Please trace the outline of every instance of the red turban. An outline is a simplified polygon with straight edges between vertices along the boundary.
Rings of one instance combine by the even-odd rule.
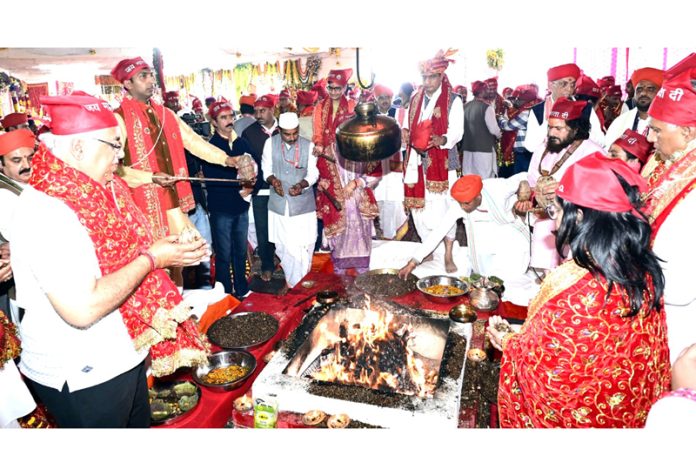
[[[35,143],[35,135],[28,129],[18,129],[0,135],[0,156],[2,156],[20,148],[26,147],[34,149]]]
[[[573,77],[577,81],[581,73],[579,67],[573,63],[569,63],[550,68],[547,72],[547,77],[548,81],[553,81],[567,77]]]
[[[321,100],[327,97],[326,84],[327,83],[326,78],[322,78],[322,79],[318,81],[312,86],[311,91],[316,91],[318,96],[318,100]]]
[[[198,98],[194,98],[192,102],[192,107],[194,111],[202,111],[203,109],[203,105],[200,99]]]
[[[51,132],[56,135],[69,135],[119,126],[117,121],[108,103],[102,100],[78,91],[69,96],[40,96],[40,102],[46,108],[51,119],[50,124]]]
[[[179,93],[180,92],[176,91],[165,92],[165,98],[168,99],[178,99],[179,97]]]
[[[450,63],[455,61],[447,58],[442,50],[441,50],[436,53],[434,58],[424,61],[419,63],[419,66],[421,74],[429,74],[442,73],[446,70]]]
[[[630,81],[635,88],[641,80],[645,80],[649,81],[659,87],[662,83],[664,78],[664,73],[662,70],[648,67],[635,70],[632,75]]]
[[[151,68],[141,57],[136,57],[134,58],[126,59],[122,60],[112,69],[111,74],[116,80],[122,83],[131,78],[141,70]]]
[[[475,95],[479,94],[479,93],[484,91],[486,87],[485,83],[481,81],[474,81],[471,85],[472,93]]]
[[[27,114],[23,113],[12,113],[5,116],[0,122],[5,130],[11,127],[15,127],[23,124],[28,123],[28,118]]]
[[[621,97],[622,95],[622,91],[620,86],[618,85],[611,85],[613,86],[609,86],[606,90],[606,95],[609,96],[614,96]]]
[[[458,202],[470,202],[481,193],[483,186],[481,175],[463,175],[453,184],[450,194]]]
[[[342,86],[346,86],[349,80],[352,75],[352,69],[348,68],[349,69],[331,70],[330,71],[327,78],[327,83],[333,83]]]
[[[601,92],[599,87],[588,75],[581,74],[580,78],[577,81],[575,93],[579,95],[584,95],[596,98],[601,98]]]
[[[250,95],[244,95],[240,97],[239,101],[240,105],[248,105],[253,107],[256,99],[256,95],[252,94]]]
[[[374,95],[375,97],[384,96],[393,96],[394,94],[392,90],[385,86],[380,84],[374,86]]]
[[[584,108],[588,104],[587,101],[572,101],[563,97],[557,100],[554,104],[551,113],[549,114],[549,118],[555,118],[567,121],[576,119],[580,117]]]
[[[276,103],[275,97],[272,95],[263,95],[257,99],[254,103],[254,108],[269,108],[269,109],[274,107]]]
[[[613,76],[609,75],[601,78],[597,81],[598,86],[603,90],[611,86],[615,85],[615,79]]]
[[[608,212],[625,212],[630,211],[639,216],[630,202],[626,193],[616,177],[615,173],[625,179],[628,184],[638,187],[639,191],[643,193],[647,191],[647,185],[644,179],[624,161],[609,159],[600,152],[596,152],[581,159],[569,167],[561,179],[556,194],[563,199],[580,206],[596,210]]]
[[[622,135],[614,142],[614,144],[637,157],[641,164],[645,164],[647,160],[652,152],[653,146],[644,135],[638,133],[630,129],[626,129]]]
[[[696,53],[691,53],[686,57],[670,68],[664,73],[664,79],[671,79],[679,74],[684,71],[689,70],[696,68]]]
[[[288,89],[286,88],[282,90],[281,91],[279,97],[279,98],[283,98],[290,99],[291,97],[291,95]]]
[[[466,86],[460,85],[458,85],[454,87],[453,90],[455,93],[460,95],[463,96],[468,94],[468,90]]]
[[[524,103],[530,102],[538,99],[538,87],[534,84],[526,84],[518,86],[513,92],[511,96],[517,98]]]
[[[692,86],[691,81],[691,77],[696,73],[696,69],[691,69],[682,72],[674,78],[665,81],[652,102],[648,111],[650,116],[661,121],[681,126],[696,126],[696,92]]]
[[[297,105],[311,106],[315,103],[318,97],[317,91],[309,91],[299,90],[297,93]]]
[[[502,92],[502,96],[504,97],[508,97],[512,95],[513,91],[513,88],[509,87],[505,87]]]
[[[487,88],[492,91],[497,91],[498,85],[498,81],[496,77],[495,77],[484,80],[484,83]]]
[[[225,111],[229,112],[233,112],[233,108],[228,102],[219,101],[210,105],[209,110],[209,116],[213,119],[217,119],[218,116]]]

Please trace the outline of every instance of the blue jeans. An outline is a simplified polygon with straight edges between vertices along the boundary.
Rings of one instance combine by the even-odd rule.
[[[212,239],[211,228],[208,215],[202,205],[197,204],[193,213],[190,212],[189,216],[190,220],[208,244],[208,245],[212,246]],[[211,268],[210,262],[206,261],[199,264],[196,268],[196,283],[203,289],[211,289],[212,287],[210,272]]]
[[[245,275],[247,248],[247,238],[249,223],[248,214],[246,211],[238,215],[221,212],[210,212],[210,218],[215,256],[215,280],[222,283],[227,294],[233,294],[238,298],[247,294],[249,290],[248,283]],[[230,271],[231,264],[234,276],[234,293]]]

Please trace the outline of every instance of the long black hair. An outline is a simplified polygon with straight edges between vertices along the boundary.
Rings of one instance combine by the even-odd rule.
[[[665,280],[659,260],[650,247],[651,227],[647,221],[639,218],[630,212],[606,212],[576,205],[557,196],[563,211],[562,221],[556,234],[556,250],[563,256],[563,248],[568,245],[572,253],[573,259],[577,265],[589,270],[595,277],[602,276],[606,281],[610,292],[615,284],[629,296],[630,308],[629,316],[636,316],[644,304],[644,296],[650,300],[650,308],[660,310]],[[638,209],[641,204],[638,188],[630,185],[619,175],[615,174],[633,206]],[[652,288],[648,284],[647,275],[651,276]],[[582,219],[578,220],[578,210],[582,210]]]

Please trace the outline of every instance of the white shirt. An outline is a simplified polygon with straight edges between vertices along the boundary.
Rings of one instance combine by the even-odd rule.
[[[0,233],[7,241],[11,241],[10,237],[11,233],[9,222],[12,214],[12,211],[16,205],[17,200],[19,196],[13,192],[4,188],[0,188]],[[23,188],[24,184],[14,181],[18,187]]]
[[[147,350],[137,353],[118,309],[86,329],[79,329],[70,325],[61,318],[49,301],[47,293],[58,296],[77,284],[102,277],[92,241],[73,211],[61,201],[27,186],[18,201],[11,224],[13,228],[12,263],[17,289],[17,302],[27,310],[20,326],[22,349],[20,369],[29,378],[45,386],[60,390],[66,380],[71,391],[92,387],[109,380],[138,365],[147,356]]]
[[[270,138],[275,130],[277,128],[278,124],[277,120],[274,120],[274,122],[270,128],[268,128],[265,126],[261,125],[262,129],[269,137]],[[257,194],[259,196],[269,196],[270,194],[270,190],[268,189],[260,189]],[[262,162],[262,170],[265,170],[265,167],[263,165],[263,160]],[[268,142],[267,140],[266,143]],[[310,151],[312,150],[311,148]]]

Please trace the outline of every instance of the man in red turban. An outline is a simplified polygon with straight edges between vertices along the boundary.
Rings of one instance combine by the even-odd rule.
[[[653,152],[653,147],[646,137],[627,128],[622,135],[609,147],[609,153],[610,157],[624,160],[634,171],[639,172],[650,156]]]
[[[548,118],[555,102],[560,98],[569,98],[574,96],[577,83],[581,75],[581,70],[576,64],[570,63],[550,68],[547,72],[548,88],[550,93],[545,100],[533,107],[528,121],[524,147],[533,154],[538,148],[543,146],[547,132]],[[604,136],[602,124],[594,110],[590,112],[590,138],[600,146],[604,144]]]
[[[462,143],[462,173],[469,174],[477,174],[484,178],[490,178],[497,175],[497,160],[496,145],[502,134],[496,118],[497,79],[491,78],[483,82],[477,81],[472,84],[474,99],[464,104],[464,127]]]
[[[548,113],[547,142],[537,149],[532,156],[528,173],[528,184],[535,192],[533,199],[519,200],[515,205],[515,210],[523,216],[527,214],[534,227],[532,238],[532,249],[530,266],[540,271],[542,275],[548,271],[557,267],[560,262],[560,256],[556,250],[554,237],[555,225],[554,220],[549,219],[544,209],[553,200],[558,182],[571,164],[592,153],[602,151],[601,147],[590,139],[590,121],[587,116],[592,110],[590,104],[584,101],[574,101],[564,97],[555,101],[552,110]],[[536,202],[536,210],[533,209]]]
[[[504,163],[513,163],[513,175],[528,170],[532,155],[524,146],[527,129],[531,108],[542,101],[538,97],[538,87],[534,84],[524,84],[514,89],[510,97],[512,107],[508,108],[504,114],[497,119],[502,133],[500,144]]]
[[[323,221],[325,237],[331,250],[331,257],[335,273],[344,274],[353,268],[359,273],[368,271],[371,252],[373,219],[380,213],[373,192],[381,174],[380,163],[368,163],[349,161],[340,156],[336,143],[336,130],[339,125],[354,115],[355,101],[345,96],[348,82],[352,74],[352,69],[337,69],[329,71],[326,88],[329,96],[315,105],[313,120],[313,154],[318,158],[317,163],[319,174],[317,201],[317,217]]]
[[[456,172],[461,166],[456,145],[462,139],[464,122],[462,98],[454,93],[445,71],[452,61],[441,49],[433,58],[420,63],[420,67],[423,84],[412,96],[408,112],[408,120],[407,149],[404,170],[405,204],[411,211],[415,226],[421,240],[425,240],[440,222],[440,218],[446,211],[450,200],[449,191],[456,178]],[[456,227],[452,226],[445,237],[446,261],[446,269],[455,269],[452,253]]]
[[[689,57],[664,73],[665,79],[648,109],[649,121],[648,140],[655,145],[655,152],[641,172],[648,182],[649,196],[646,210],[652,226],[653,250],[661,258],[665,279],[665,305],[671,361],[673,362],[682,350],[696,341],[696,323],[693,318],[696,308],[696,289],[688,284],[692,278],[696,255],[691,238],[693,231],[692,222],[696,212],[696,110],[696,67],[688,68]]]
[[[240,96],[239,101],[240,106],[239,111],[242,115],[234,121],[233,127],[234,131],[238,137],[241,137],[245,129],[256,121],[254,114],[254,105],[256,98],[256,94],[252,94],[248,95],[244,95]]]
[[[508,202],[518,188],[525,174],[519,174],[507,179],[493,178],[484,180],[478,175],[464,175],[454,182],[449,195],[453,198],[444,216],[438,217],[440,222],[430,235],[418,247],[407,264],[399,272],[400,277],[405,278],[415,270],[418,276],[442,274],[443,264],[438,258],[431,263],[424,263],[426,257],[436,249],[448,231],[459,219],[463,219],[467,237],[466,253],[462,253],[463,249],[459,248],[456,258],[458,263],[453,270],[444,269],[449,274],[454,273],[458,276],[467,275],[471,272],[487,276],[495,276],[518,283],[523,280],[529,264],[529,227],[512,212]]]
[[[25,128],[29,128],[28,118],[27,114],[23,113],[11,113],[3,117],[0,123],[5,131],[11,131],[17,129]]]
[[[172,111],[153,100],[155,88],[155,79],[153,70],[141,57],[123,59],[113,69],[111,73],[114,78],[123,84],[126,94],[115,113],[123,132],[123,138],[126,144],[121,174],[131,188],[135,201],[147,217],[155,237],[160,238],[181,230],[182,223],[188,222],[186,214],[196,208],[190,184],[185,181],[176,181],[172,176],[189,177],[184,148],[202,160],[225,166],[238,167],[240,158],[229,157],[221,150],[211,145],[194,131]],[[183,284],[180,269],[174,269],[175,277],[178,283]]]
[[[118,162],[123,156],[123,135],[116,117],[107,103],[89,95],[76,93],[70,96],[41,96],[41,103],[51,118],[51,133],[42,135],[40,145],[33,159],[30,183],[18,199],[13,227],[12,258],[18,292],[18,302],[26,311],[20,325],[20,332],[23,339],[20,369],[37,398],[45,404],[59,427],[150,427],[150,415],[146,377],[148,369],[156,377],[170,375],[180,368],[195,366],[208,360],[209,344],[198,332],[189,307],[185,305],[177,288],[163,267],[195,265],[210,254],[203,239],[181,244],[177,235],[155,239],[148,220],[133,200],[131,190],[115,173]]]
[[[35,149],[35,136],[28,128],[20,128],[0,135],[0,296],[0,310],[14,322],[19,323],[20,311],[15,302],[15,292],[12,267],[10,260],[11,219],[19,196],[30,179],[31,173],[31,164]],[[0,356],[0,370],[2,366],[2,360]]]
[[[631,76],[631,83],[634,88],[634,96],[633,100],[635,107],[620,114],[611,124],[608,128],[606,134],[606,143],[607,147],[614,143],[623,133],[627,129],[633,130],[647,137],[649,120],[648,114],[648,110],[662,84],[664,72],[656,68],[646,67],[644,68],[636,69]]]
[[[374,86],[373,92],[378,108],[378,114],[391,115],[392,117],[395,110],[391,109],[393,97],[393,91],[389,88],[380,84]]]

